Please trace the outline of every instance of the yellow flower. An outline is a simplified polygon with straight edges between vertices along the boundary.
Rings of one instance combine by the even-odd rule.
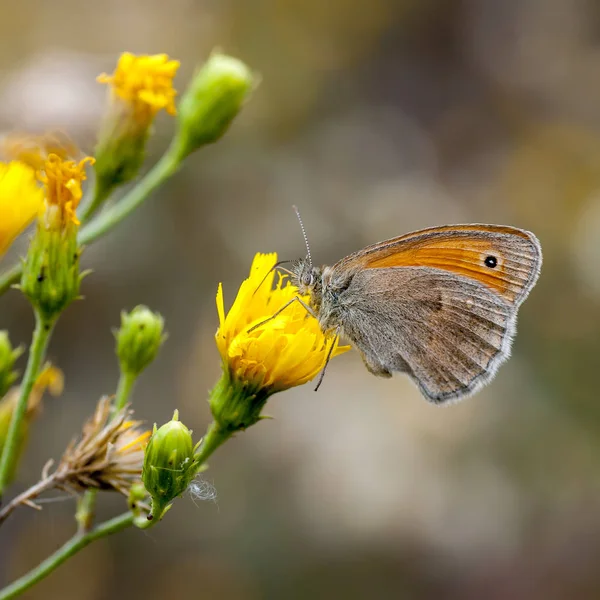
[[[50,154],[44,163],[39,178],[45,188],[45,203],[46,213],[51,206],[59,207],[60,227],[64,227],[69,222],[80,225],[75,212],[82,197],[82,181],[86,180],[85,165],[94,163],[93,157],[87,157],[77,163],[72,160],[67,160],[56,154]]]
[[[135,117],[144,122],[150,122],[155,114],[162,109],[172,115],[176,114],[175,100],[176,92],[171,84],[180,65],[179,61],[172,60],[165,54],[137,56],[126,51],[121,56],[114,72],[111,76],[105,73],[98,76],[97,82],[111,84],[114,95],[124,101],[132,107]]]
[[[43,198],[43,193],[36,181],[34,170],[19,161],[13,161],[7,164],[0,162],[0,256],[5,253],[16,237],[31,223],[42,206]]]
[[[145,160],[147,142],[151,133],[151,126],[156,113],[163,109],[171,115],[176,115],[175,99],[176,93],[171,83],[179,67],[179,62],[171,59],[165,54],[136,56],[130,53],[123,53],[120,58],[113,75],[101,74],[96,80],[111,85],[111,102],[100,129],[95,154],[97,160],[95,168],[96,174],[95,198],[88,210],[87,218],[93,214],[111,194],[114,188],[130,181],[136,177]]]
[[[310,381],[323,369],[332,343],[335,344],[331,357],[349,350],[348,346],[338,346],[338,341],[323,333],[317,320],[311,316],[299,302],[293,302],[276,317],[266,321],[280,308],[299,294],[297,288],[289,283],[287,276],[272,270],[277,261],[277,254],[256,254],[248,277],[241,285],[232,307],[225,316],[222,287],[218,288],[217,303],[220,325],[216,335],[216,342],[226,370],[233,381],[248,384],[254,388],[260,388],[270,393],[284,390]],[[249,331],[253,326],[261,323],[256,329]],[[302,297],[307,303],[309,297]]]

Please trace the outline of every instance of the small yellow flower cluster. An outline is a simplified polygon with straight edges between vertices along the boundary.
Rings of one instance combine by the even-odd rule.
[[[82,182],[86,180],[85,165],[94,163],[93,157],[86,157],[77,163],[72,160],[64,160],[56,154],[50,154],[44,164],[44,168],[39,177],[45,188],[46,207],[55,206],[60,208],[62,225],[69,221],[76,225],[80,224],[75,212],[83,195],[82,188]]]
[[[39,136],[15,133],[6,137],[1,144],[2,154],[14,159],[7,163],[0,162],[0,256],[4,253],[20,233],[39,215],[40,221],[45,221],[45,225],[63,229],[68,222],[79,225],[75,211],[82,196],[82,181],[86,180],[85,165],[94,163],[94,158],[88,157],[77,163],[69,158],[78,153],[76,147],[66,138],[53,134]],[[51,212],[52,216],[52,223],[48,222],[49,207],[54,207]]]
[[[224,309],[222,286],[217,289],[217,307],[220,325],[216,335],[216,342],[225,367],[233,381],[253,383],[257,387],[273,393],[306,383],[312,379],[324,368],[331,345],[335,344],[331,356],[337,356],[350,348],[338,346],[338,341],[323,333],[317,320],[311,316],[299,302],[293,302],[276,317],[271,318],[275,312],[299,294],[298,289],[289,283],[287,276],[273,270],[277,260],[277,254],[256,254],[248,278],[241,285],[234,303],[226,316]],[[260,323],[256,329],[250,330]]]
[[[165,54],[138,56],[127,52],[122,54],[113,75],[104,73],[97,77],[97,82],[111,84],[113,95],[122,100],[132,108],[134,116],[141,121],[146,122],[152,119],[156,113],[162,109],[172,115],[176,114],[175,100],[176,92],[172,86],[172,82],[180,65],[179,61],[172,60]]]
[[[55,154],[50,154],[45,162],[43,170],[39,175],[39,179],[44,184],[46,207],[55,206],[60,208],[62,225],[69,221],[75,224],[80,225],[75,212],[83,195],[82,188],[82,182],[86,180],[85,165],[94,163],[93,157],[86,157],[77,163],[72,160],[65,160]]]

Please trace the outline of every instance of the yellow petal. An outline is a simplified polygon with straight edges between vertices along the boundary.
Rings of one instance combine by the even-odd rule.
[[[335,344],[331,357],[338,355],[350,349],[338,345],[331,335],[322,331],[319,324],[299,302],[293,302],[274,318],[274,313],[299,294],[298,289],[290,283],[287,275],[277,274],[273,268],[277,261],[277,254],[257,254],[253,261],[248,278],[242,282],[233,304],[228,313],[224,313],[222,285],[217,290],[217,307],[220,325],[216,335],[217,345],[224,363],[233,377],[256,386],[268,387],[270,392],[280,391],[306,382],[314,378],[324,367],[331,344]]]

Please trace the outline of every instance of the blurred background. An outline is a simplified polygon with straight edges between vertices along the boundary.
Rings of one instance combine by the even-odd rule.
[[[120,52],[167,53],[183,63],[175,84],[180,91],[214,46],[245,61],[263,76],[261,86],[224,140],[193,155],[183,170],[113,233],[85,251],[85,265],[95,270],[82,286],[86,299],[68,308],[52,342],[50,356],[65,372],[67,389],[60,399],[48,399],[34,430],[14,492],[36,481],[47,458],[57,458],[102,394],[113,392],[118,374],[111,328],[118,326],[120,310],[144,303],[164,314],[170,336],[156,363],[142,376],[133,398],[138,416],[150,423],[168,421],[175,407],[199,438],[210,420],[206,397],[221,368],[213,337],[217,324],[214,296],[222,280],[228,306],[257,251],[277,251],[282,259],[304,255],[302,235],[291,206],[300,206],[316,262],[331,263],[362,246],[418,228],[446,223],[483,222],[510,224],[535,231],[545,252],[541,279],[522,309],[513,357],[490,386],[462,404],[444,408],[428,405],[405,376],[383,381],[368,375],[355,351],[333,361],[318,394],[308,385],[274,397],[266,410],[273,417],[232,440],[214,456],[204,479],[218,490],[217,501],[178,500],[162,524],[145,533],[133,529],[90,546],[26,595],[29,599],[196,598],[239,600],[324,598],[591,599],[600,598],[600,406],[597,380],[600,346],[600,4],[591,0],[274,0],[108,0],[97,2],[25,0],[4,5],[0,28],[0,130],[64,130],[91,153],[107,90],[94,82],[98,73],[112,70]],[[23,508],[1,529],[0,580],[6,583],[36,564],[73,534],[73,500],[47,504],[41,514]],[[15,341],[28,342],[33,319],[26,301],[13,291],[0,299],[0,328],[9,328]],[[170,140],[174,122],[162,114],[150,150],[149,163],[156,160]],[[124,499],[104,494],[99,515],[107,517],[123,510]]]

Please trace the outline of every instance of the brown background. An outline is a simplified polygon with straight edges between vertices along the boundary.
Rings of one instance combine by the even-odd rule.
[[[165,314],[170,338],[134,393],[138,417],[163,423],[177,406],[185,422],[200,435],[210,420],[205,398],[220,369],[213,338],[217,322],[213,296],[223,280],[229,304],[256,251],[277,251],[283,259],[303,256],[303,242],[291,205],[300,205],[316,261],[329,263],[366,244],[420,227],[453,222],[503,222],[533,230],[541,239],[545,260],[540,281],[523,308],[513,357],[490,387],[460,405],[442,409],[426,404],[405,377],[380,382],[363,369],[355,352],[334,360],[319,394],[308,385],[273,398],[267,411],[277,419],[261,423],[219,450],[205,478],[219,491],[216,503],[180,499],[162,524],[146,533],[131,530],[90,547],[27,595],[29,599],[188,598],[239,600],[320,598],[583,599],[600,597],[600,405],[597,382],[600,360],[600,9],[592,0],[258,0],[4,1],[0,23],[0,128],[65,129],[90,152],[107,91],[93,81],[98,72],[111,70],[120,51],[166,52],[183,63],[175,85],[182,90],[195,67],[216,46],[247,61],[264,79],[250,104],[224,141],[193,156],[182,171],[119,229],[86,251],[85,263],[96,272],[83,283],[86,300],[67,309],[49,352],[66,373],[67,390],[62,399],[50,399],[35,429],[16,490],[34,481],[47,458],[57,458],[101,394],[113,392],[117,375],[111,328],[118,324],[120,310],[143,302]],[[49,503],[41,514],[23,510],[1,529],[0,581],[16,577],[54,549],[73,532],[73,500]],[[16,341],[28,341],[33,320],[26,302],[14,291],[0,300],[0,327],[10,328]],[[149,154],[153,162],[167,144],[174,123],[161,115]],[[122,498],[101,498],[101,516],[123,510]]]

